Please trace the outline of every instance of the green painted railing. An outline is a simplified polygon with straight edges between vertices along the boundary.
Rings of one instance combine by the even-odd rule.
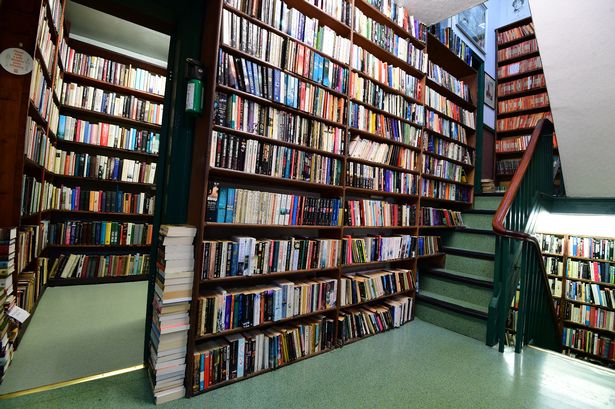
[[[561,336],[552,300],[548,281],[538,242],[527,232],[532,230],[535,219],[540,210],[538,195],[553,195],[553,124],[547,120],[541,120],[533,131],[529,145],[493,219],[493,229],[496,235],[496,253],[494,277],[494,294],[489,307],[487,334],[487,344],[491,346],[499,343],[499,350],[503,353],[506,342],[506,324],[518,286],[520,290],[517,316],[515,352],[520,352],[523,346],[530,344],[557,351],[561,351]]]

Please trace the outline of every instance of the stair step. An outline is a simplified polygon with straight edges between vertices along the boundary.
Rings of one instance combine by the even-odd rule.
[[[459,277],[444,276],[437,274],[425,274],[421,271],[419,274],[419,283],[418,288],[421,293],[425,292],[448,298],[452,303],[460,305],[465,305],[478,310],[483,309],[486,311],[493,295],[493,289],[468,283],[457,279]]]
[[[493,253],[495,250],[495,236],[491,230],[482,230],[464,229],[462,228],[442,237],[444,246],[464,249],[474,251],[488,252]]]
[[[471,255],[460,255],[451,253],[447,253],[445,260],[445,269],[464,273],[482,277],[486,280],[493,281],[494,265],[494,259],[489,259],[477,258]]]
[[[493,287],[493,282],[492,278],[488,278],[484,276],[475,274],[452,270],[453,269],[439,268],[432,268],[430,269],[426,269],[421,271],[421,275],[424,274],[434,275],[451,280],[460,282],[476,286],[492,289]]]
[[[477,193],[473,196],[478,197],[503,197],[505,193],[503,192],[492,192],[488,193],[484,192],[482,193]]]
[[[493,210],[493,211],[497,210],[503,196],[497,195],[490,195],[486,196],[474,196],[474,203],[473,208],[480,210]]]
[[[489,212],[490,213],[481,213],[465,212],[465,210],[462,214],[462,218],[465,226],[468,228],[488,230],[492,230],[493,213]]]
[[[449,254],[459,255],[461,256],[477,258],[485,260],[495,260],[495,254],[492,252],[486,252],[482,251],[470,250],[449,246],[442,246],[444,253]]]

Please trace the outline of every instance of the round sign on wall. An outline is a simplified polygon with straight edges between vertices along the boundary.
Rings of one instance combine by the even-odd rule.
[[[7,71],[16,75],[25,75],[32,71],[33,63],[32,57],[25,51],[19,48],[7,48],[0,53],[0,65]]]

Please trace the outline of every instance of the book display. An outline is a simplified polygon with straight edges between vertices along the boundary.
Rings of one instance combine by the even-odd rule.
[[[188,222],[197,226],[193,299],[187,361],[187,392],[189,397],[260,374],[399,326],[412,319],[418,264],[424,259],[442,257],[437,230],[463,225],[459,211],[472,203],[474,178],[477,72],[436,39],[399,4],[367,0],[337,2],[290,0],[221,0],[208,2],[207,15],[212,17],[203,34],[209,41],[201,56],[206,67],[205,114],[197,120]]]
[[[496,184],[498,190],[505,190],[517,169],[529,142],[532,131],[540,119],[548,119],[553,121],[541,60],[531,18],[526,18],[496,30],[497,71],[495,165]],[[557,154],[557,141],[554,133],[554,154]]]
[[[66,1],[57,0],[38,3],[38,31],[32,45],[33,69],[26,93],[27,114],[19,123],[19,128],[2,134],[0,138],[12,138],[18,134],[23,135],[17,146],[14,159],[15,179],[20,178],[19,188],[7,197],[19,197],[18,207],[2,198],[2,208],[7,210],[2,223],[17,226],[15,271],[12,280],[16,305],[32,314],[46,286],[146,280],[150,263],[149,258],[153,233],[155,186],[166,79],[166,69],[68,37],[69,21],[65,21]],[[29,320],[16,331],[9,331],[13,342],[18,343]]]
[[[562,345],[566,354],[614,368],[615,364],[615,238],[610,238],[570,235],[537,233],[536,236],[541,246],[554,301],[559,317],[562,330]]]

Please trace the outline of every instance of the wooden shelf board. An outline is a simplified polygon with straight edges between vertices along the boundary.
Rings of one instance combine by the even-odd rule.
[[[348,156],[347,161],[363,164],[374,167],[392,170],[397,172],[413,174],[418,175],[419,171],[386,164],[363,159],[350,156]],[[418,160],[418,155],[417,158]]]
[[[111,123],[115,123],[126,124],[138,129],[145,129],[158,131],[161,129],[161,125],[131,119],[107,114],[77,107],[74,107],[62,104],[60,107],[60,111],[72,113],[81,116],[93,118]]]
[[[517,116],[521,115],[525,115],[543,112],[550,111],[550,106],[549,104],[539,107],[518,110],[514,111],[504,112],[497,112],[497,119]]]
[[[523,36],[507,41],[507,42],[498,43],[497,46],[498,49],[503,49],[523,42],[528,40],[535,39],[535,34],[531,34]]]
[[[465,182],[451,180],[446,178],[440,177],[426,173],[422,173],[422,177],[435,180],[452,184],[461,185],[459,186],[473,187],[473,184]]]
[[[502,95],[500,94],[499,93],[497,97],[498,101],[501,101],[528,96],[544,92],[548,92],[546,87],[535,87],[537,88],[533,88],[515,92]]]
[[[51,287],[62,286],[85,285],[99,284],[116,283],[128,282],[145,281],[149,279],[148,275],[144,274],[140,275],[117,276],[105,277],[76,278],[50,278],[47,285]]]
[[[129,95],[157,103],[162,104],[164,103],[164,96],[123,86],[115,84],[105,81],[74,73],[66,71],[64,73],[64,83],[77,83],[95,87],[96,88],[112,91],[121,94]]]
[[[387,299],[406,294],[410,293],[414,294],[414,289],[410,289],[390,294],[386,294],[372,299],[363,300],[353,304],[341,305],[340,308],[341,310],[351,308],[359,307],[363,305],[379,302]]]
[[[353,127],[349,127],[349,133],[366,137],[368,139],[383,143],[396,145],[419,152],[421,152],[421,148],[416,146],[410,145],[403,142],[394,140],[383,136],[366,131],[358,129]]]
[[[205,228],[213,228],[236,229],[292,229],[321,230],[338,230],[342,228],[341,226],[325,226],[303,225],[286,225],[264,224],[259,224],[229,223],[205,222]]]
[[[476,148],[466,142],[463,142],[445,135],[437,131],[429,129],[430,128],[425,127],[424,130],[429,133],[436,136],[449,142],[452,142],[470,149],[474,150]]]
[[[398,95],[414,103],[421,104],[422,106],[423,102],[417,99],[412,96],[408,95],[397,89],[372,77],[365,73],[357,69],[351,68],[352,72],[357,74],[361,77],[365,79],[370,81],[388,93]],[[410,73],[405,74],[411,75],[419,80],[421,79],[416,76]]]
[[[498,66],[502,66],[525,60],[535,57],[540,57],[540,55],[539,51],[533,51],[531,52],[519,55],[503,60],[499,60],[497,64]]]
[[[425,105],[425,108],[428,110],[426,114],[429,115],[430,110],[431,111],[438,115],[438,116],[442,118],[447,119],[458,124],[466,129],[466,132],[472,134],[476,132],[476,129],[470,126],[463,123],[458,119],[453,118],[453,117],[448,115],[448,114],[441,112],[432,107],[428,105]]]
[[[199,282],[200,286],[205,287],[211,285],[219,285],[222,283],[247,282],[258,280],[269,280],[281,277],[287,277],[297,275],[306,275],[318,273],[328,273],[337,271],[339,267],[334,267],[324,268],[306,269],[276,272],[265,274],[259,274],[247,276],[231,276],[206,279],[201,279]]]
[[[455,159],[450,158],[446,156],[431,152],[425,150],[422,152],[426,155],[448,161],[461,166],[465,168],[469,168],[473,169],[474,165],[470,163],[466,163]]]
[[[137,156],[143,158],[148,159],[152,162],[157,160],[158,154],[149,153],[145,152],[120,148],[91,144],[83,142],[79,142],[62,139],[59,139],[51,130],[49,133],[50,138],[58,145],[73,149],[80,149],[92,151],[97,151],[125,156]]]
[[[425,125],[413,121],[409,119],[389,112],[381,108],[376,107],[368,103],[358,99],[351,97],[350,99],[351,103],[355,104],[360,105],[373,112],[399,121],[415,127],[420,128]]]
[[[374,197],[388,197],[404,199],[415,201],[418,199],[418,195],[414,194],[409,194],[393,192],[387,192],[369,189],[359,188],[348,186],[345,189],[346,194],[351,196],[358,195],[366,195]]]
[[[506,82],[508,82],[527,77],[534,75],[543,73],[543,71],[542,67],[540,68],[525,71],[510,75],[498,78],[498,84]]]
[[[472,102],[467,100],[445,87],[439,84],[427,76],[426,81],[427,86],[433,89],[462,108],[473,112],[476,110],[476,106]]]
[[[611,330],[595,327],[590,326],[565,319],[566,320],[563,320],[564,325],[571,325],[580,327],[588,329],[594,331],[601,332],[613,335],[615,335],[615,330]]]

